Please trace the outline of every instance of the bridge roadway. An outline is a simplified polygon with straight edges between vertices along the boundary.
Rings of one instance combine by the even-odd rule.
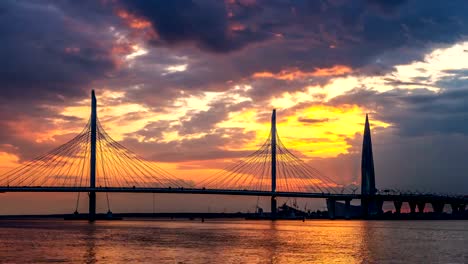
[[[159,188],[137,187],[97,187],[93,188],[89,187],[41,187],[37,186],[29,187],[6,187],[0,187],[0,193],[13,192],[96,192],[119,193],[155,193],[178,194],[194,194],[217,195],[257,196],[266,196],[306,198],[315,198],[330,199],[336,201],[347,201],[365,198],[383,201],[400,202],[414,202],[437,203],[451,204],[455,203],[460,204],[468,204],[468,195],[460,196],[448,196],[428,194],[413,194],[409,193],[393,194],[377,194],[371,197],[364,197],[360,194],[344,194],[322,193],[286,192],[279,191],[275,192],[267,191],[243,190],[214,189],[196,188]]]

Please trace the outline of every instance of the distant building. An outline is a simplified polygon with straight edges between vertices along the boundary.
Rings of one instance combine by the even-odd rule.
[[[357,205],[349,205],[349,211],[347,215],[346,208],[346,204],[343,202],[338,202],[338,201],[333,204],[335,205],[334,212],[334,218],[348,218],[346,217],[353,218],[360,218],[362,214],[361,210],[361,206]],[[332,205],[332,203],[327,202],[327,206],[328,212],[332,212],[333,210],[334,209],[330,208]]]

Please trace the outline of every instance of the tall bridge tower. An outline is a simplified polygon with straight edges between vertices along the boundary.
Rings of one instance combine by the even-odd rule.
[[[276,191],[276,163],[277,165],[276,159],[277,141],[276,120],[276,109],[273,109],[271,120],[271,140],[270,144],[271,150],[271,191],[273,194],[271,198],[271,214],[272,218],[276,218],[277,208],[277,202],[276,197],[274,194]]]
[[[366,118],[363,139],[362,155],[361,164],[361,193],[363,196],[361,200],[361,204],[364,216],[371,214],[375,214],[375,202],[372,198],[376,193],[375,180],[375,176],[373,156],[372,147],[371,134],[369,120],[367,113]]]
[[[95,188],[96,180],[96,152],[97,130],[97,100],[93,89],[91,96],[91,120],[90,118],[91,124],[90,123],[91,130],[91,134],[90,132],[91,137],[90,169],[90,188]],[[96,215],[96,192],[92,191],[89,194],[89,220],[94,222]]]

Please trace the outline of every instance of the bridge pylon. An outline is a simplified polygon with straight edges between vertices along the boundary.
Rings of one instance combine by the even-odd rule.
[[[270,144],[271,150],[271,191],[273,194],[271,198],[271,215],[272,219],[276,218],[277,210],[277,202],[276,197],[274,194],[276,191],[276,167],[277,163],[276,159],[277,141],[276,120],[276,109],[273,109],[272,113],[271,122],[271,140]]]
[[[91,121],[90,125],[91,129],[90,150],[90,188],[95,188],[96,182],[96,153],[97,131],[97,101],[94,90],[92,90],[91,97],[91,117],[90,121]],[[96,217],[96,192],[92,191],[89,194],[89,221],[94,221]]]

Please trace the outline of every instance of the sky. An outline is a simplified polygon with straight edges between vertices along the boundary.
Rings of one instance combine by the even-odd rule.
[[[149,1],[138,0],[22,1],[5,0],[0,2],[0,116],[0,172],[6,171],[66,142],[83,129],[89,117],[90,92],[93,88],[98,96],[100,122],[109,134],[123,145],[149,160],[156,162],[176,176],[195,181],[224,167],[228,162],[244,157],[258,148],[268,135],[271,109],[278,108],[278,132],[284,144],[311,165],[341,184],[360,183],[360,157],[365,114],[369,114],[372,130],[377,187],[445,193],[467,193],[468,105],[468,2],[461,0],[443,2],[436,0],[324,0],[316,1],[294,0],[197,0]],[[0,194],[5,206],[0,213],[33,212],[51,212],[50,204],[58,203],[55,213],[73,207],[75,196],[63,195]],[[256,203],[244,198],[223,198],[225,203],[209,205],[216,210],[241,210]],[[158,196],[162,210],[191,210],[184,206],[184,197]],[[145,200],[130,205],[144,203],[140,210],[150,210],[151,196],[130,196]],[[201,206],[192,208],[205,209],[212,198],[194,197]],[[115,195],[116,204],[126,204],[118,208],[124,211],[128,209],[124,196]]]

